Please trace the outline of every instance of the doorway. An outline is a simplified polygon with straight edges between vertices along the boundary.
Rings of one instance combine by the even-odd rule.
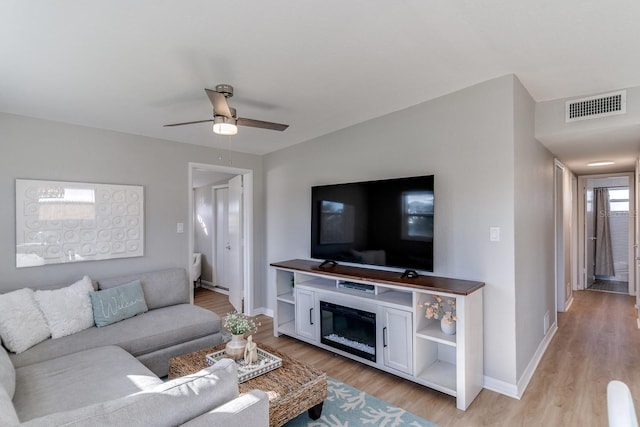
[[[635,191],[631,174],[618,174],[609,176],[591,176],[581,177],[581,187],[583,191],[583,219],[583,251],[581,289],[603,292],[613,292],[634,295],[636,291],[635,286],[634,256],[635,207],[631,196]]]
[[[199,254],[201,274],[198,282],[204,287],[228,295],[229,301],[237,311],[251,314],[253,296],[252,203],[252,171],[243,169],[214,165],[189,163],[189,213],[192,220],[189,224],[189,259],[195,259],[194,252]]]

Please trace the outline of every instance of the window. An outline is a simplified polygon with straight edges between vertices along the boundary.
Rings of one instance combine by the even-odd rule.
[[[609,204],[611,212],[629,212],[629,187],[619,187],[617,188],[609,188]]]

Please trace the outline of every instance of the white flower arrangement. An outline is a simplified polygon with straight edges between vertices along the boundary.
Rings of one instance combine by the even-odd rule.
[[[225,319],[224,326],[231,334],[236,335],[243,335],[249,332],[253,333],[257,332],[257,326],[253,320],[236,311],[231,313],[228,313]]]
[[[418,304],[418,308],[422,308],[426,307],[425,318],[430,319],[444,319],[445,324],[449,325],[458,320],[456,313],[456,302],[455,298],[449,298],[445,301],[440,295],[431,295],[434,301],[430,303],[427,302]]]

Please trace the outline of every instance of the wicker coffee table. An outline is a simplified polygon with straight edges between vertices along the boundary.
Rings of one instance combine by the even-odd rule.
[[[326,373],[289,357],[268,346],[258,344],[258,347],[282,359],[282,367],[269,372],[239,384],[239,393],[245,393],[253,389],[259,389],[267,393],[269,400],[269,420],[270,426],[280,426],[307,410],[313,420],[320,418],[323,403],[327,394],[327,386]],[[225,344],[216,346],[173,358],[169,362],[169,379],[191,374],[209,366],[204,359],[207,354],[225,349]]]

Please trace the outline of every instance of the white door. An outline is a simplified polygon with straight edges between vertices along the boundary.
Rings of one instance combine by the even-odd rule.
[[[225,249],[228,251],[229,265],[229,301],[238,312],[243,312],[243,298],[244,294],[243,271],[243,262],[242,257],[243,253],[242,218],[242,175],[238,175],[228,182],[228,243]]]
[[[634,279],[635,283],[636,301],[636,307],[638,307],[639,313],[637,322],[640,328],[640,246],[640,200],[639,202],[640,194],[640,158],[636,161],[635,176],[635,185],[629,187],[635,190],[632,194],[630,191],[630,198],[634,198],[632,202],[630,199],[630,204],[633,203],[635,208],[635,220],[634,227],[635,225],[634,240],[634,256],[636,273]],[[630,269],[634,267],[630,267]]]
[[[228,264],[229,265],[227,245],[229,240],[228,233],[228,187],[214,187],[215,219],[214,236],[214,255],[215,259],[214,274],[214,285],[228,290],[230,281]]]
[[[296,289],[296,299],[295,297],[296,304],[295,308],[296,312],[295,317],[296,334],[301,337],[314,341],[316,340],[316,314],[314,313],[315,309],[315,297],[314,292],[300,289]]]
[[[413,371],[412,366],[413,361],[412,352],[413,345],[412,340],[412,312],[385,307],[383,309],[383,327],[382,331],[383,355],[384,365],[386,366],[411,375]]]
[[[586,270],[585,289],[595,281],[595,246],[596,242],[594,210],[594,195],[593,188],[591,188],[587,185],[585,192],[585,235],[586,239],[585,243],[586,247],[585,254],[585,266]]]

